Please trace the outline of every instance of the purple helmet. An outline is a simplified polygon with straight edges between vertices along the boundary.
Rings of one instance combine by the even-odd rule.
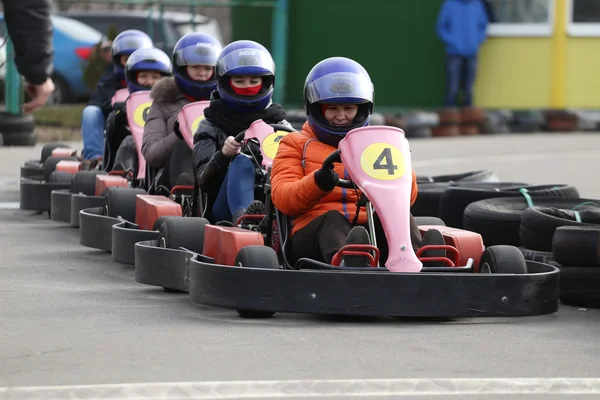
[[[172,73],[172,65],[170,59],[162,50],[155,48],[154,48],[136,50],[129,58],[125,67],[125,79],[130,93],[131,93],[141,90],[150,90],[151,87],[139,85],[137,82],[137,74],[141,71],[152,71],[160,73],[163,76],[170,76]]]
[[[193,32],[182,37],[176,44],[173,51],[172,60],[174,72],[175,83],[180,90],[187,95],[197,100],[208,100],[211,94],[216,88],[216,75],[214,68],[216,64],[217,58],[222,50],[222,46],[220,42],[209,35],[197,32]],[[186,65],[205,65],[213,67],[213,75],[206,81],[202,82],[191,79],[187,72]]]
[[[217,82],[217,90],[223,102],[233,109],[240,112],[257,112],[266,109],[271,103],[274,88],[275,76],[275,65],[272,57],[266,48],[257,42],[246,40],[240,40],[229,44],[222,51],[217,60],[216,68]],[[261,89],[255,96],[244,96],[236,94],[230,85],[231,76],[261,76],[263,81]]]
[[[358,62],[342,57],[333,57],[324,60],[315,65],[309,73],[305,81],[304,90],[305,109],[308,123],[319,140],[336,147],[341,139],[352,129],[367,126],[373,112],[374,87],[367,71]],[[355,104],[359,106],[357,114],[350,126],[341,126],[337,127],[330,125],[323,115],[321,104]]]
[[[111,49],[112,53],[113,67],[114,72],[121,80],[125,79],[124,72],[124,66],[121,65],[120,58],[123,55],[130,55],[136,50],[144,48],[153,48],[153,41],[147,34],[139,30],[131,29],[133,30],[126,30],[120,33],[113,41]]]

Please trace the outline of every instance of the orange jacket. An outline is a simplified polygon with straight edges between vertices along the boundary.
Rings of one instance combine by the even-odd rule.
[[[293,218],[292,235],[311,221],[330,210],[337,210],[352,222],[356,213],[356,204],[361,194],[359,190],[344,189],[337,187],[329,193],[323,191],[316,185],[313,174],[321,168],[323,162],[336,148],[319,141],[312,131],[309,125],[305,123],[301,132],[287,134],[280,142],[277,155],[273,163],[271,174],[272,201],[276,208],[288,216]],[[411,206],[415,202],[418,191],[415,173],[413,169],[412,177]],[[335,170],[340,177],[349,179],[342,164],[335,163]],[[359,213],[358,224],[367,224],[366,213],[364,209]]]

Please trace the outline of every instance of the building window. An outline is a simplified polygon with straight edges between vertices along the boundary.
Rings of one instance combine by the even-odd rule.
[[[567,19],[568,17],[567,31],[569,35],[574,36],[600,37],[600,1],[596,0],[571,0],[568,2]]]
[[[554,16],[554,4],[555,0],[483,0],[486,4],[490,21],[488,32],[488,36],[549,36],[553,34]]]

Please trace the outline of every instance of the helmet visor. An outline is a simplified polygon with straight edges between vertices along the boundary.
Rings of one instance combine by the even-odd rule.
[[[231,73],[242,75],[261,75],[274,74],[275,70],[274,61],[269,53],[259,49],[251,48],[244,48],[232,51],[221,59],[217,65],[223,75]]]
[[[195,65],[203,65],[214,66],[216,65],[216,61],[222,49],[221,47],[208,43],[197,43],[196,45],[188,46],[175,52],[178,66]]]
[[[339,72],[325,75],[306,85],[306,93],[307,100],[311,103],[319,102],[334,103],[352,103],[373,102],[373,86],[370,80],[365,76],[348,72]]]

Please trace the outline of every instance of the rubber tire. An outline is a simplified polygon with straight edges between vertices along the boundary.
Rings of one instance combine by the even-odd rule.
[[[552,252],[548,252],[538,251],[530,249],[523,247],[519,247],[519,249],[522,253],[524,257],[527,261],[533,261],[542,263],[554,266],[559,268],[562,266],[554,258]]]
[[[31,147],[36,145],[38,141],[37,135],[33,132],[14,132],[12,133],[2,133],[2,138],[4,147],[13,146],[18,146]]]
[[[178,249],[182,247],[199,254],[203,254],[204,234],[204,227],[210,223],[206,218],[182,217],[170,217],[165,220],[159,230],[159,245],[163,246],[170,249]]]
[[[153,227],[153,230],[158,231],[160,230],[160,228],[167,219],[173,217],[171,216],[161,216],[156,219],[156,220]]]
[[[563,226],[557,228],[554,234],[552,245],[553,249],[552,253],[555,260],[565,266],[600,267],[600,226]]]
[[[50,177],[51,174],[55,171],[56,167],[56,166],[59,162],[64,160],[71,161],[77,161],[77,157],[59,157],[51,156],[47,158],[47,159],[44,163],[44,172],[43,177],[44,181],[48,181]]]
[[[77,172],[74,174],[71,189],[72,193],[81,193],[87,196],[94,196],[96,188],[96,175],[106,175],[106,172],[102,171],[93,171],[83,170]]]
[[[492,246],[485,249],[480,260],[480,274],[484,263],[487,263],[492,274],[527,274],[527,265],[523,253],[517,247],[500,245],[498,246]]]
[[[496,184],[491,184],[487,187],[463,187],[461,186],[448,188],[441,196],[439,210],[439,216],[451,227],[462,229],[464,212],[467,206],[471,203],[489,198],[508,197],[517,197],[523,195],[518,191],[522,188],[527,189],[529,195],[533,197],[547,196],[556,197],[579,198],[579,192],[574,186],[568,185],[544,185],[532,186],[522,183],[500,183]]]
[[[571,210],[548,207],[533,207],[526,210],[522,215],[519,233],[520,235],[520,243],[524,246],[534,250],[551,252],[553,249],[553,237],[557,228],[563,226],[581,226],[600,225],[600,207],[597,206],[592,209],[581,207],[579,212],[582,222],[576,222],[575,212]]]
[[[501,245],[507,245],[520,246],[520,237],[519,233],[522,213],[529,207],[524,197],[508,197],[483,200],[471,203],[464,211],[463,229],[475,232],[481,235],[486,246]],[[559,197],[536,197],[534,200],[534,205],[562,208],[572,208],[588,201],[600,202],[599,200],[565,198]]]
[[[439,183],[462,182],[498,182],[498,179],[493,171],[489,170],[479,170],[477,171],[471,171],[464,173],[446,175],[426,176],[417,176],[417,183]]]
[[[279,269],[279,262],[277,254],[271,247],[256,245],[251,245],[243,248],[239,251],[236,257],[235,264],[237,266],[253,268],[270,269]],[[262,318],[271,318],[276,312],[252,311],[254,310],[237,309],[238,315],[243,318],[253,319]]]
[[[424,217],[420,216],[422,217],[414,217],[416,222],[417,226],[430,225],[442,226],[446,226],[445,222],[441,219],[436,217]]]
[[[114,187],[109,189],[105,197],[106,215],[113,218],[117,218],[120,217],[129,222],[134,223],[136,218],[136,196],[139,194],[147,194],[144,190],[140,189],[128,188]]]
[[[600,267],[583,267],[571,266],[569,267],[563,266],[560,273],[559,288],[559,298],[563,304],[577,307],[596,308],[600,308]]]
[[[67,172],[61,171],[55,171],[50,174],[48,181],[50,183],[72,183],[73,179],[73,175]]]
[[[42,147],[41,152],[40,161],[42,164],[52,155],[52,151],[57,148],[67,148],[68,146],[64,144],[60,143],[47,143]]]

